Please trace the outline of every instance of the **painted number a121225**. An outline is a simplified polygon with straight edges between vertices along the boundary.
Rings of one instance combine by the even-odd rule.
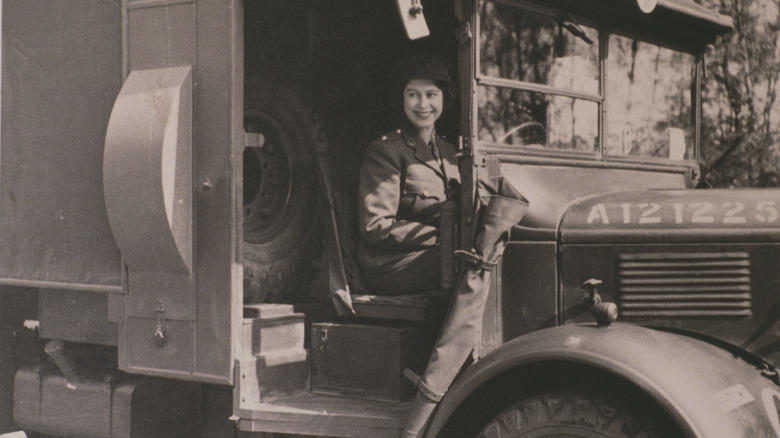
[[[611,223],[645,225],[666,223],[683,224],[713,224],[736,225],[754,222],[766,224],[776,223],[780,219],[778,206],[775,200],[761,200],[750,204],[740,201],[727,201],[719,203],[707,202],[681,202],[665,204],[646,202],[611,204],[598,203],[591,206],[586,222],[590,224],[607,224]]]

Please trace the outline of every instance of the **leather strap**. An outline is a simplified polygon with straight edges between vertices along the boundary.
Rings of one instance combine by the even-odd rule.
[[[476,269],[491,270],[495,269],[498,260],[492,262],[487,260],[483,257],[477,254],[473,251],[456,250],[454,255],[464,261]]]

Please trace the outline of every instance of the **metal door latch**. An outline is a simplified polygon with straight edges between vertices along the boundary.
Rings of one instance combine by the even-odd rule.
[[[160,301],[156,309],[157,315],[157,323],[155,329],[154,336],[155,344],[157,348],[162,348],[165,344],[166,332],[165,309]]]

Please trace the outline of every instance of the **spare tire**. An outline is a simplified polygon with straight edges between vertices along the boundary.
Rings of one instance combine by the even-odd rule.
[[[320,140],[320,130],[310,106],[284,81],[267,77],[253,77],[246,80],[244,122],[246,144],[243,154],[243,227],[244,303],[273,302],[295,302],[307,294],[307,282],[313,275],[312,261],[317,252],[316,211],[317,204],[314,153],[324,146]]]

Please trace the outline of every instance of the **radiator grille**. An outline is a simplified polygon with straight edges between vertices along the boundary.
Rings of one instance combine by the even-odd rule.
[[[616,298],[621,317],[647,317],[666,318],[689,317],[717,317],[742,318],[751,316],[750,262],[746,252],[730,252],[726,253],[659,253],[619,254],[616,278],[617,291]]]

